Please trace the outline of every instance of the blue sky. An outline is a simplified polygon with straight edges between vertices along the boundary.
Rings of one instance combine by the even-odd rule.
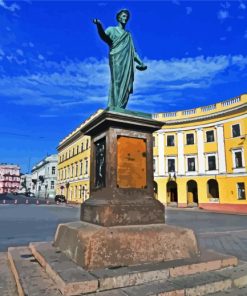
[[[247,1],[101,1],[10,1],[0,0],[0,135],[0,162],[16,163],[20,165],[23,172],[27,172],[29,168],[48,154],[55,153],[59,141],[99,108],[106,108],[109,82],[108,55],[108,48],[98,37],[95,26],[92,22],[92,18],[99,18],[106,27],[116,25],[115,14],[120,8],[128,8],[132,14],[127,28],[132,34],[137,52],[149,67],[146,72],[136,72],[134,88],[134,93],[130,98],[128,108],[146,112],[164,112],[192,108],[218,102],[247,92]]]

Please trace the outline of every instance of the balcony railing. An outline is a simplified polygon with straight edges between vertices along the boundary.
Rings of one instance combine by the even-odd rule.
[[[237,103],[241,101],[241,98],[239,97],[235,97],[237,98],[233,98],[222,102],[221,105],[222,106],[224,107],[227,106]]]

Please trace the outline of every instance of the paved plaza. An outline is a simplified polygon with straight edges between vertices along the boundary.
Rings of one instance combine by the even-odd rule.
[[[9,246],[27,245],[32,241],[48,241],[53,240],[57,225],[60,223],[79,220],[80,212],[79,206],[73,207],[66,205],[0,205],[0,222],[1,226],[0,237],[0,251],[6,251]],[[215,250],[221,252],[237,256],[241,260],[247,261],[247,215],[236,215],[213,213],[206,212],[196,209],[174,209],[168,208],[166,211],[166,223],[170,224],[194,229],[196,233],[201,247]]]

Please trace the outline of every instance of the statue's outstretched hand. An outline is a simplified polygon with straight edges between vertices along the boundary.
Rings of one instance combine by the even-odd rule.
[[[97,25],[102,23],[100,21],[99,19],[98,19],[93,19],[93,23]]]
[[[147,65],[143,64],[139,65],[137,65],[136,68],[137,70],[142,71],[146,70],[147,69]]]

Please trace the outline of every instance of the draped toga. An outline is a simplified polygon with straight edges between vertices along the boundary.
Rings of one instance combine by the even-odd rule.
[[[109,61],[111,76],[111,85],[109,93],[108,107],[114,107],[125,108],[127,104],[130,93],[133,93],[134,71],[134,65],[135,51],[133,41],[130,33],[126,31],[122,30],[118,27],[108,27],[105,32],[107,36],[111,39],[112,43],[110,47],[109,57]]]

